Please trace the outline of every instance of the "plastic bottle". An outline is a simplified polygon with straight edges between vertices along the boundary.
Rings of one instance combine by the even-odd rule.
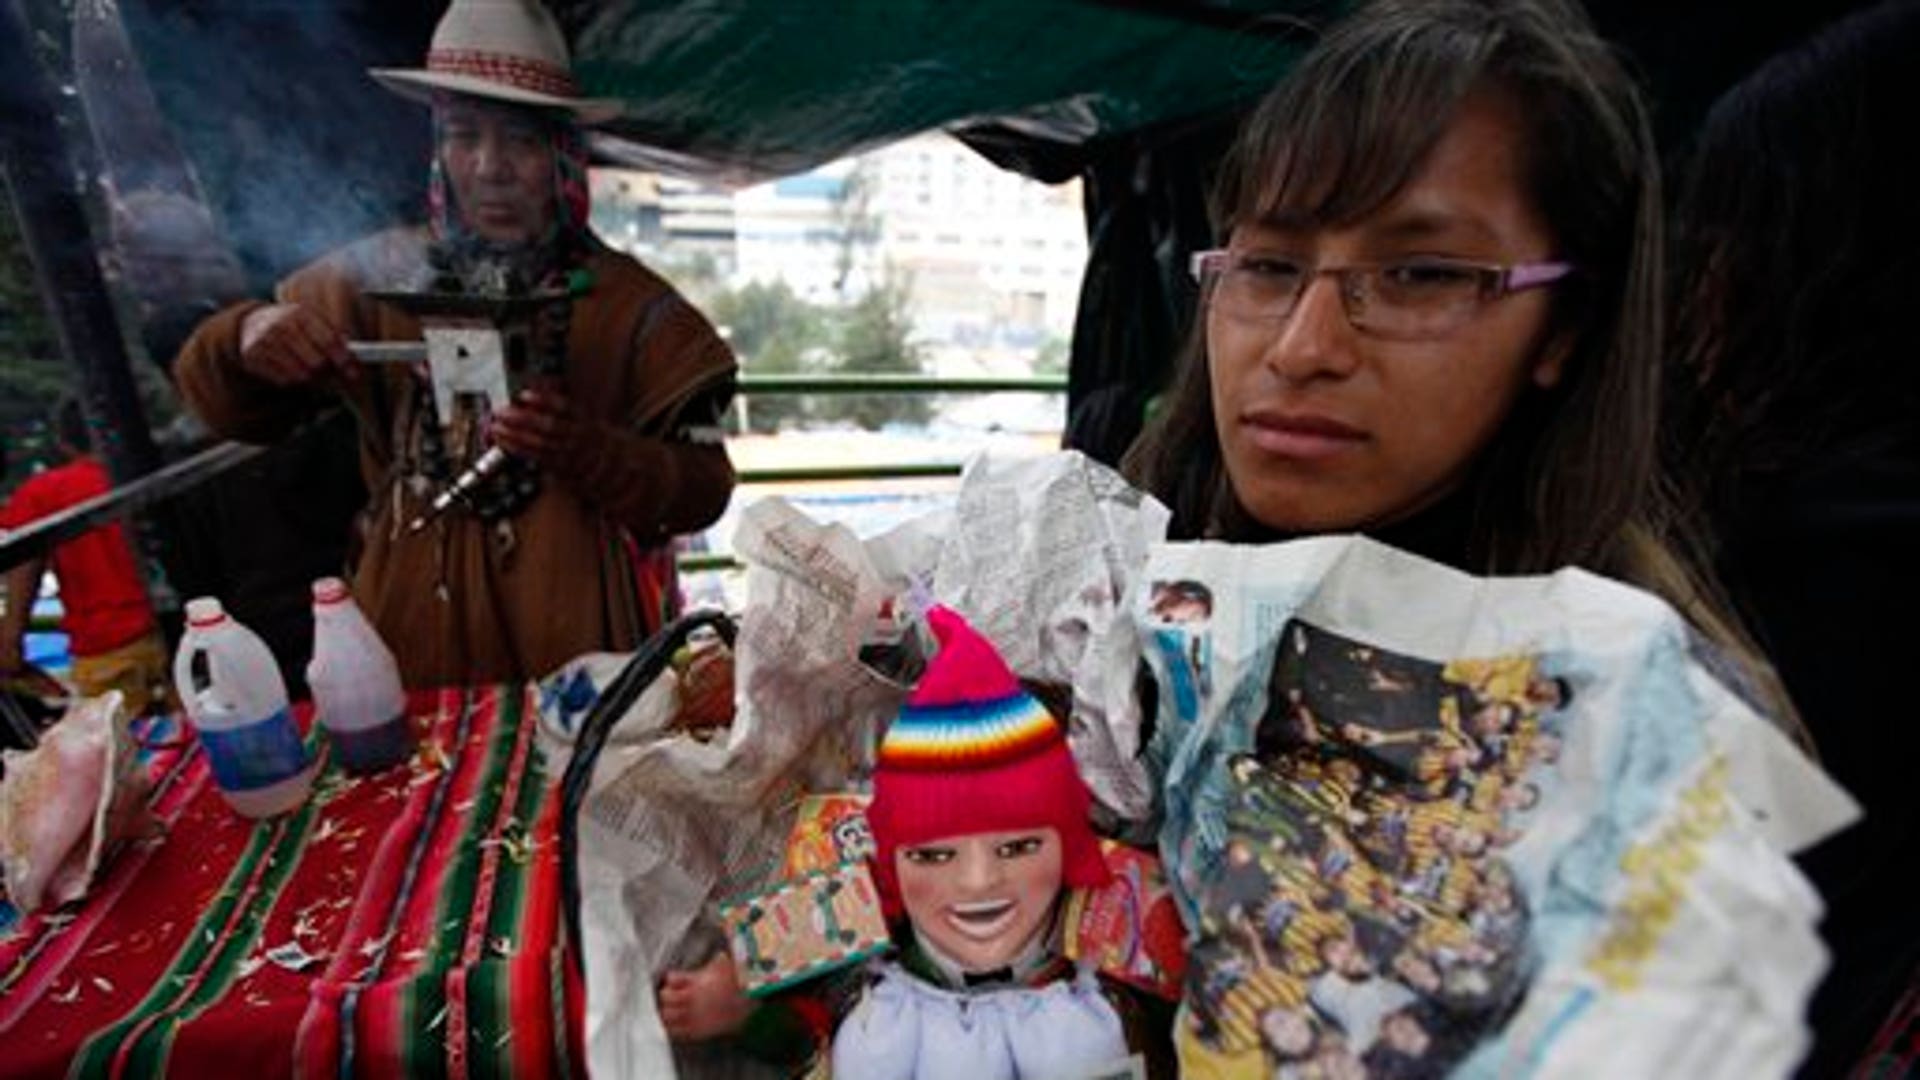
[[[307,676],[319,720],[333,742],[336,759],[347,772],[362,774],[382,771],[410,758],[415,738],[406,711],[406,700],[395,658],[356,604],[341,579],[329,577],[316,580],[312,586],[315,641]]]
[[[252,818],[266,817],[295,808],[305,800],[318,767],[318,760],[310,760],[289,710],[284,680],[268,648],[257,636],[227,615],[215,598],[200,597],[187,604],[187,628],[174,661],[175,682],[222,794],[239,814]]]

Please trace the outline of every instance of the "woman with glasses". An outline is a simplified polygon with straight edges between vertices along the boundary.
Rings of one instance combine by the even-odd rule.
[[[1174,537],[1258,542],[1329,531],[1357,531],[1474,573],[1534,573],[1573,564],[1662,593],[1727,653],[1756,688],[1773,685],[1710,585],[1669,540],[1675,520],[1655,466],[1662,335],[1660,185],[1645,109],[1631,80],[1578,8],[1566,0],[1389,1],[1371,5],[1332,30],[1252,115],[1223,167],[1213,212],[1223,246],[1193,257],[1203,299],[1187,355],[1158,415],[1123,463],[1128,476],[1172,506]]]

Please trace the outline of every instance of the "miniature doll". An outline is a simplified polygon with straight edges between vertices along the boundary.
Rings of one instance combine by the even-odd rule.
[[[867,815],[875,847],[874,877],[895,945],[892,955],[852,974],[860,981],[851,995],[831,977],[747,1007],[726,956],[694,972],[669,973],[660,993],[663,1020],[675,1038],[697,1038],[736,1030],[757,1056],[788,1061],[810,1025],[814,1034],[804,1053],[828,1042],[836,1080],[941,1076],[977,1080],[1031,1076],[1129,1075],[1129,1058],[1141,1045],[1139,1010],[1128,993],[1060,952],[1062,902],[1070,890],[1103,886],[1110,873],[1088,821],[1090,801],[1056,720],[1019,684],[991,645],[954,612],[937,606],[927,616],[940,649],[881,743]]]

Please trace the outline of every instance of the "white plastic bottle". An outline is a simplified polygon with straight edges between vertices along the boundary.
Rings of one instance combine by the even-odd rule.
[[[200,597],[187,604],[187,627],[175,659],[174,680],[222,794],[238,813],[254,819],[290,811],[306,799],[319,763],[309,758],[289,709],[285,683],[270,651],[257,636],[227,615],[216,598]]]
[[[328,577],[313,583],[314,650],[307,674],[319,722],[323,724],[333,744],[336,759],[347,772],[364,774],[381,771],[410,758],[415,738],[406,713],[406,700],[395,658],[356,604],[341,579]]]

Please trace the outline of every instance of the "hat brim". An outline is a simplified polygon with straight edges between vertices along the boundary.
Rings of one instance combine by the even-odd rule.
[[[420,103],[431,105],[436,92],[449,92],[568,112],[582,125],[600,124],[617,117],[623,110],[623,103],[614,99],[566,98],[502,85],[496,82],[470,76],[417,69],[386,69],[369,69],[371,76],[386,88]]]

